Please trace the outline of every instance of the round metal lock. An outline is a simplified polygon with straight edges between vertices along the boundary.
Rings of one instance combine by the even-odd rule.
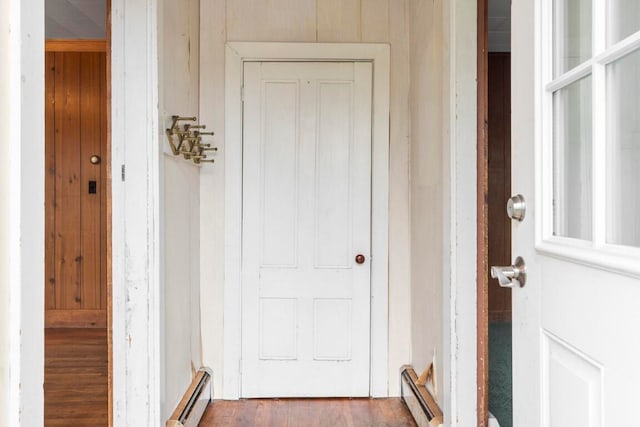
[[[96,165],[100,163],[101,161],[101,160],[100,156],[96,155],[92,155],[90,158],[90,163]]]
[[[355,262],[358,264],[363,264],[365,261],[365,256],[361,254],[357,254],[355,258]]]
[[[514,220],[521,221],[524,219],[526,211],[526,205],[524,197],[520,193],[510,198],[507,202],[507,213],[509,217]]]

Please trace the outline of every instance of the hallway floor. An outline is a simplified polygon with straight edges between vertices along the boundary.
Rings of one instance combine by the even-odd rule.
[[[106,329],[45,328],[45,381],[44,385],[45,401],[45,426],[99,427],[108,425],[108,386],[107,382],[108,362],[108,354]]]
[[[215,401],[207,408],[199,427],[217,427],[221,426],[230,427],[268,427],[312,427],[351,427],[393,427],[416,426],[408,410],[400,398],[372,399],[365,398],[342,399],[251,399],[235,401]]]
[[[107,350],[106,329],[82,329],[60,328],[45,330],[45,426],[99,427],[108,425]],[[411,427],[416,426],[408,410],[400,398],[375,399],[361,398],[332,398],[328,399],[251,399],[235,401],[215,401],[208,407],[200,424],[201,427],[228,426],[275,427],[298,426],[357,427]]]

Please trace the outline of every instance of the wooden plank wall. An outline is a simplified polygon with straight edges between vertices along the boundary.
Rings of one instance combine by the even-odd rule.
[[[47,51],[45,59],[46,72],[45,139],[46,164],[45,201],[45,227],[46,239],[45,288],[46,326],[106,327],[106,182],[105,175],[106,143],[106,65],[104,52]],[[88,194],[89,181],[97,181],[96,194]],[[95,154],[103,160],[96,165],[90,163],[89,158]],[[56,45],[55,49],[63,49]]]
[[[489,121],[488,131],[489,141],[489,189],[488,194],[489,204],[489,265],[498,265],[505,266],[512,264],[511,249],[511,228],[512,224],[506,213],[506,204],[511,192],[511,144],[510,53],[489,53],[488,70],[488,99]],[[487,278],[489,285],[489,320],[511,320],[511,290],[507,288],[500,288],[495,279],[491,279],[488,271]]]
[[[235,0],[226,2],[226,18],[227,39],[231,41],[285,41],[308,42],[389,42],[390,9],[404,9],[406,0],[283,0],[269,1]]]

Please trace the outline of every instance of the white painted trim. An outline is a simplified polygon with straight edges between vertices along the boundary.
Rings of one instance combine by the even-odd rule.
[[[557,77],[553,76],[554,45],[553,34],[553,4],[541,1],[536,5],[535,40],[535,142],[536,146],[535,173],[536,194],[535,213],[535,248],[538,253],[567,261],[633,277],[640,277],[640,266],[637,261],[640,256],[640,248],[606,244],[606,186],[607,136],[606,118],[608,109],[606,87],[606,66],[640,47],[640,31],[608,47],[606,43],[605,1],[597,0],[593,5],[594,27],[592,37],[595,55],[579,65]],[[592,122],[592,241],[554,236],[554,214],[553,210],[554,188],[554,141],[553,93],[588,75],[592,76],[592,118],[600,118]]]
[[[444,165],[443,178],[448,185],[443,193],[445,242],[444,254],[443,313],[443,340],[444,388],[443,399],[444,425],[453,426],[468,426],[477,424],[477,288],[476,262],[477,222],[477,163],[476,159],[477,147],[476,125],[477,119],[477,2],[473,0],[452,0],[445,7],[445,36],[449,41],[449,50],[445,55],[448,60],[444,67],[444,77],[448,84],[443,92],[443,103],[448,112],[445,120]]]
[[[160,187],[159,166],[161,150],[159,138],[157,34],[157,0],[112,0],[112,124],[112,275],[113,381],[113,412],[114,426],[134,425],[138,426],[161,425],[160,404],[161,379],[160,324],[160,205]],[[121,179],[121,165],[126,165],[126,180]]]
[[[226,49],[225,116],[226,137],[224,157],[225,161],[225,269],[224,296],[224,352],[223,395],[224,399],[238,399],[240,395],[240,383],[239,366],[241,355],[241,318],[242,166],[242,107],[240,94],[242,83],[243,62],[250,60],[309,61],[333,60],[342,61],[372,61],[374,69],[373,98],[372,202],[371,303],[371,369],[370,392],[373,397],[382,397],[388,394],[388,220],[389,180],[388,176],[389,148],[389,116],[390,48],[385,44],[360,44],[296,43],[271,43],[229,42]]]
[[[3,197],[0,219],[0,252],[4,259],[0,273],[1,296],[7,296],[9,301],[2,301],[1,327],[3,340],[0,344],[1,361],[0,406],[5,409],[0,415],[0,424],[11,426],[42,426],[44,419],[43,386],[44,366],[44,107],[44,2],[40,0],[10,0],[2,3],[0,10],[3,15],[0,22],[3,69],[0,73],[3,79],[0,99],[2,115],[0,122],[3,137],[0,164],[3,169],[0,193]]]

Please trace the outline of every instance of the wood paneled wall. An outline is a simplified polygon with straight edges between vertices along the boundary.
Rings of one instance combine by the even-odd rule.
[[[46,326],[106,327],[106,181],[105,177],[106,141],[106,74],[105,52],[47,51],[45,59],[46,78],[45,134],[46,177],[45,182],[45,288]],[[92,154],[101,157],[100,163],[93,165],[90,161]],[[95,181],[95,193],[90,192],[90,181]]]
[[[488,193],[489,201],[489,249],[488,253],[489,265],[498,265],[502,266],[511,265],[511,228],[512,224],[506,213],[506,204],[511,194],[511,103],[510,88],[511,82],[510,53],[490,53],[488,64],[488,116],[489,120],[488,131],[489,148],[488,152],[489,178],[489,189]],[[511,320],[511,289],[499,287],[496,280],[488,277],[489,289],[489,320]]]
[[[277,0],[270,1],[235,0],[226,2],[226,17],[227,39],[231,41],[284,41],[307,42],[388,42],[390,34],[390,9],[404,9],[406,2],[402,0]]]

